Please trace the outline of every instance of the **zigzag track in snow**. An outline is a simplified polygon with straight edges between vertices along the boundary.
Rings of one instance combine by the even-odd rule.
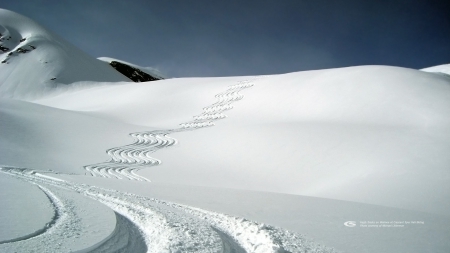
[[[279,228],[241,218],[160,200],[112,190],[36,175],[25,170],[18,170],[10,168],[0,170],[33,183],[50,187],[59,188],[79,193],[106,205],[119,215],[117,223],[122,225],[116,226],[116,230],[108,240],[89,250],[83,250],[83,252],[211,252],[249,252],[260,253],[297,252],[337,252],[332,249],[317,244],[306,239],[302,236]],[[136,242],[121,242],[126,236],[135,238]]]
[[[84,168],[89,175],[110,178],[135,180],[144,181],[150,181],[144,177],[140,176],[135,172],[144,167],[161,165],[161,161],[150,156],[150,154],[164,148],[167,148],[177,144],[177,140],[169,136],[170,133],[188,131],[213,126],[215,121],[226,118],[224,112],[233,108],[232,103],[241,100],[244,96],[239,92],[254,85],[251,81],[245,80],[233,85],[229,86],[227,90],[216,95],[217,102],[209,106],[203,108],[203,112],[199,115],[193,117],[194,120],[180,124],[180,128],[164,130],[159,130],[144,132],[133,133],[129,135],[134,139],[134,143],[119,147],[109,149],[105,152],[111,157],[110,161],[102,163],[84,166]]]

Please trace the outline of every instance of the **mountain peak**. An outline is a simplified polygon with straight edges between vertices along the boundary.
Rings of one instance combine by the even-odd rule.
[[[47,30],[32,20],[14,12],[2,9],[0,11],[0,97],[4,97],[24,99],[31,99],[42,96],[58,86],[71,84],[76,82],[85,81],[112,82],[131,81],[119,73],[110,66],[104,62],[96,59],[83,52],[59,36]]]

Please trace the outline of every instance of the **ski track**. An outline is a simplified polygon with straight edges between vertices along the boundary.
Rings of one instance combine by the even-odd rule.
[[[115,212],[117,225],[112,235],[106,240],[93,247],[77,252],[78,253],[86,252],[95,253],[127,252],[140,253],[144,253],[148,251],[147,246],[144,239],[141,234],[138,227],[125,217]]]
[[[194,120],[180,124],[181,128],[133,133],[129,135],[135,140],[133,144],[108,149],[106,153],[111,157],[110,161],[102,163],[84,166],[84,168],[89,175],[108,178],[136,180],[141,181],[150,181],[144,177],[137,175],[136,172],[144,167],[161,165],[161,161],[150,156],[150,154],[164,148],[170,147],[176,144],[177,140],[168,135],[172,133],[195,130],[200,128],[214,126],[214,122],[227,117],[223,112],[233,108],[232,103],[242,99],[243,95],[239,93],[241,90],[249,88],[254,85],[250,80],[245,80],[233,85],[229,86],[227,90],[216,95],[217,102],[209,106],[203,108],[203,112],[199,115],[193,117]]]
[[[78,238],[82,232],[82,226],[73,201],[67,198],[60,198],[56,196],[56,189],[50,190],[42,185],[39,181],[34,181],[26,180],[37,185],[48,197],[54,208],[55,213],[51,221],[46,224],[46,226],[37,232],[24,237],[16,238],[0,244],[0,252],[66,252],[71,250],[67,248],[61,242]],[[17,173],[12,173],[7,170],[6,169],[6,173],[17,177]],[[5,172],[5,169],[1,168],[2,172]],[[23,169],[18,172],[22,173]],[[25,177],[32,177],[31,175]]]
[[[60,218],[62,213],[66,213],[65,207],[64,206],[59,198],[55,196],[55,194],[49,190],[40,185],[36,186],[46,195],[52,206],[54,211],[54,214],[50,221],[45,224],[44,227],[32,233],[12,239],[1,241],[0,240],[0,245],[8,243],[17,242],[30,239],[34,237],[36,237],[45,233],[54,226],[56,225],[60,225]],[[0,248],[1,250],[1,245]]]
[[[246,252],[264,253],[275,252],[337,252],[333,249],[328,248],[315,243],[301,235],[290,232],[283,229],[237,217],[147,197],[76,183],[41,175],[29,169],[8,168],[2,167],[0,171],[15,176],[31,183],[53,188],[58,188],[76,192],[102,203],[109,207],[116,213],[117,221],[116,229],[111,236],[96,245],[78,252],[151,252],[159,253],[166,252]],[[67,200],[61,198],[61,218],[46,232],[36,238],[47,245],[46,239],[50,236],[52,241],[58,241],[57,234],[66,234],[66,229],[77,230],[77,222],[69,223],[75,227],[60,226],[56,224],[77,219],[70,212],[71,208],[67,208]],[[17,243],[9,243],[0,246],[8,245],[14,248]],[[55,249],[54,252],[63,252],[67,250]],[[53,250],[45,249],[45,253]]]

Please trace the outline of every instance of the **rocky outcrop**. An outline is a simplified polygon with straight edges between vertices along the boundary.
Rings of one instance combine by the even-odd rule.
[[[138,69],[123,63],[116,61],[112,61],[111,60],[110,65],[119,72],[130,79],[135,82],[141,82],[154,81],[164,79],[159,77],[153,76]]]

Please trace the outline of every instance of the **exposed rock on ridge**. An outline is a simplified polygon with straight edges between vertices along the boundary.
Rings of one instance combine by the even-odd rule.
[[[111,61],[109,64],[119,72],[130,79],[135,82],[139,82],[154,81],[163,79],[164,78],[153,76],[142,71],[141,70],[128,65],[117,61]]]

